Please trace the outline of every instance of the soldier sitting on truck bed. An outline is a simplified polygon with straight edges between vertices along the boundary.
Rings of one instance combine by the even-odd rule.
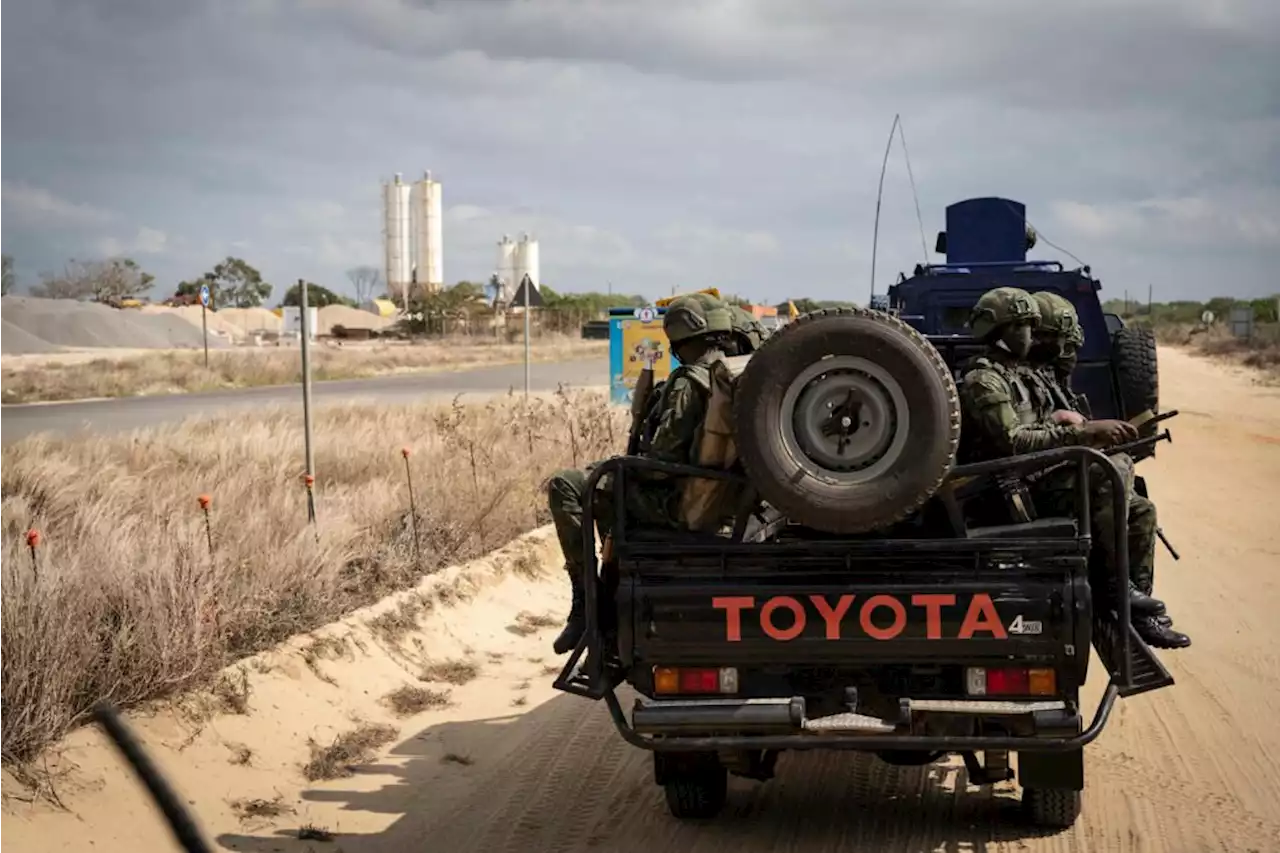
[[[733,323],[730,343],[726,347],[725,355],[748,355],[755,352],[769,336],[769,330],[754,317],[751,313],[736,305],[728,305],[729,309],[733,315]],[[645,420],[640,444],[642,453],[647,448],[657,426],[662,392],[667,380],[656,382],[652,390],[648,410]]]
[[[726,304],[710,294],[697,293],[672,300],[663,317],[663,326],[673,352],[681,362],[663,385],[656,409],[652,410],[653,431],[641,455],[674,463],[691,464],[710,389],[710,362],[736,350],[733,338],[734,315]],[[571,583],[571,609],[564,629],[552,644],[556,655],[574,650],[585,630],[585,604],[583,587],[585,538],[582,527],[583,501],[588,471],[569,469],[557,472],[548,482],[549,507],[565,559],[565,567]],[[674,481],[664,475],[635,473],[628,477],[625,497],[628,520],[643,525],[678,527],[679,492]],[[599,481],[593,514],[602,537],[607,536],[613,521],[607,475]]]
[[[1071,391],[1070,380],[1084,336],[1074,306],[1059,294],[1039,291],[1034,296],[1042,318],[1034,333],[1026,367],[1028,381],[1046,399],[1055,423],[1085,424],[1088,420],[1087,400]],[[1130,576],[1139,596],[1150,597],[1153,591],[1157,514],[1154,503],[1134,490],[1135,464],[1129,454],[1115,453],[1109,457],[1125,479],[1128,497]],[[1182,648],[1191,645],[1190,637],[1175,630],[1162,602],[1148,597],[1153,604],[1141,609],[1133,607],[1134,626],[1148,644],[1162,648]],[[1060,512],[1074,502],[1074,471],[1051,472],[1036,488],[1036,505],[1047,512]]]
[[[1066,424],[1054,423],[1052,406],[1036,391],[1031,377],[1021,368],[1031,348],[1033,331],[1040,324],[1040,311],[1033,297],[1019,288],[1004,287],[985,292],[972,310],[969,323],[974,335],[987,345],[985,351],[965,365],[959,387],[962,415],[959,461],[964,464],[1067,446],[1086,446],[1103,449],[1137,438],[1137,428],[1125,421],[1103,420]],[[1092,525],[1111,566],[1116,555],[1109,553],[1116,538],[1111,529],[1111,497],[1109,480],[1100,477],[1092,483]],[[1136,626],[1153,636],[1151,617],[1158,616],[1165,607],[1130,583],[1130,606]]]

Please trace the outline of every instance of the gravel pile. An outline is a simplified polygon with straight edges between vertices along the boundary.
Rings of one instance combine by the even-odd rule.
[[[229,308],[220,309],[217,313],[226,323],[233,324],[245,332],[256,332],[261,331],[278,333],[282,331],[283,319],[265,307],[241,308]]]
[[[335,326],[342,326],[349,329],[359,329],[380,330],[395,324],[395,319],[381,316],[372,312],[343,305],[329,305],[318,309],[317,335],[330,335]]]
[[[0,342],[4,353],[19,355],[59,352],[62,348],[49,343],[33,335],[4,319],[0,326]]]
[[[14,296],[6,296],[0,303],[3,319],[3,337],[0,343],[4,352],[15,354],[67,349],[100,348],[174,349],[202,347],[203,343],[201,330],[183,318],[170,314],[147,314],[133,309],[117,309],[93,303]],[[227,341],[210,335],[209,347],[227,347]],[[53,347],[42,350],[31,348],[36,346]],[[17,334],[10,334],[11,327],[19,330]]]

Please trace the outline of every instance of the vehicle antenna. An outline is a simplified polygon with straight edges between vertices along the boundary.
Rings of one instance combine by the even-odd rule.
[[[876,266],[878,245],[878,230],[882,201],[884,180],[887,169],[887,163],[895,133],[896,132],[901,143],[913,197],[920,235],[922,251],[922,263],[928,264],[928,252],[919,199],[900,114],[895,114],[888,137],[879,180],[873,238],[871,269],[871,279],[868,305],[874,295]]]

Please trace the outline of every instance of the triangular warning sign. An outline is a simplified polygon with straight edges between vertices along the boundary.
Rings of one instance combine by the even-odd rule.
[[[512,307],[523,307],[530,304],[534,307],[542,307],[544,303],[538,287],[534,285],[529,275],[525,274],[518,287],[511,303]]]

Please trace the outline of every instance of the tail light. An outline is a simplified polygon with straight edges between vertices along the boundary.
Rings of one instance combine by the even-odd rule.
[[[654,666],[654,693],[667,695],[680,694],[730,694],[738,692],[739,687],[738,670],[733,667],[687,667],[683,668]]]
[[[966,669],[966,692],[972,696],[1053,696],[1057,694],[1056,673],[1052,668],[989,668],[971,667]]]

